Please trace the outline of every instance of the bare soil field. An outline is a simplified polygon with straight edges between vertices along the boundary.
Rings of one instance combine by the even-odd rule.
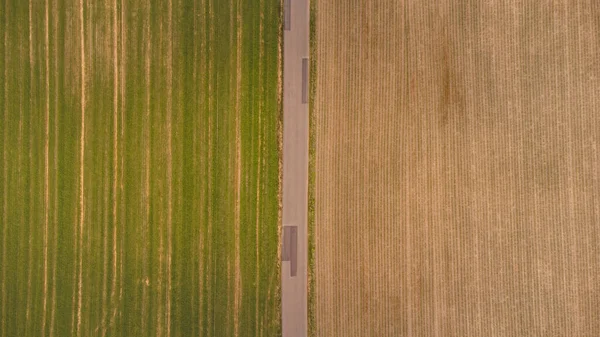
[[[314,243],[314,281],[310,289],[310,320],[315,336],[595,336],[600,329],[600,104],[600,7],[596,1],[401,1],[395,0],[363,1],[326,0],[315,5],[314,63],[316,67],[314,115],[314,222],[311,227]]]

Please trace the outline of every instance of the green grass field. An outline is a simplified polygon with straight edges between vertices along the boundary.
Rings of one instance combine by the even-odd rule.
[[[0,336],[272,336],[280,334],[280,278],[278,256],[279,221],[280,67],[280,3],[276,0],[171,0],[121,1],[51,0],[41,1],[1,0],[0,42],[0,80],[1,198]]]

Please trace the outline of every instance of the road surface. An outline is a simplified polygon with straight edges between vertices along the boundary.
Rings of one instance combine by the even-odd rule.
[[[307,228],[308,186],[308,151],[309,129],[308,90],[309,23],[309,0],[284,0],[283,98],[284,123],[283,132],[283,232],[287,233],[282,251],[282,333],[284,337],[307,336]],[[286,230],[284,226],[293,226]]]

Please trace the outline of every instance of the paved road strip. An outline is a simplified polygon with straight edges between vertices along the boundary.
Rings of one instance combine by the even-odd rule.
[[[296,226],[295,245],[296,256],[289,256],[291,261],[282,261],[282,333],[284,337],[307,336],[307,220],[308,198],[308,150],[309,128],[308,93],[307,89],[308,77],[309,36],[309,0],[286,0],[284,8],[285,25],[284,29],[283,68],[283,109],[284,113],[283,144],[283,226]],[[290,248],[283,247],[282,252]]]

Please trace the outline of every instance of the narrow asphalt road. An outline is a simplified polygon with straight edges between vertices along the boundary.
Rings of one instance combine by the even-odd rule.
[[[283,114],[283,224],[286,235],[282,249],[283,254],[281,282],[282,280],[282,333],[284,337],[307,336],[307,220],[308,198],[308,152],[309,130],[308,89],[309,23],[309,0],[284,0],[284,25],[283,74]],[[287,231],[285,226],[291,226]]]

